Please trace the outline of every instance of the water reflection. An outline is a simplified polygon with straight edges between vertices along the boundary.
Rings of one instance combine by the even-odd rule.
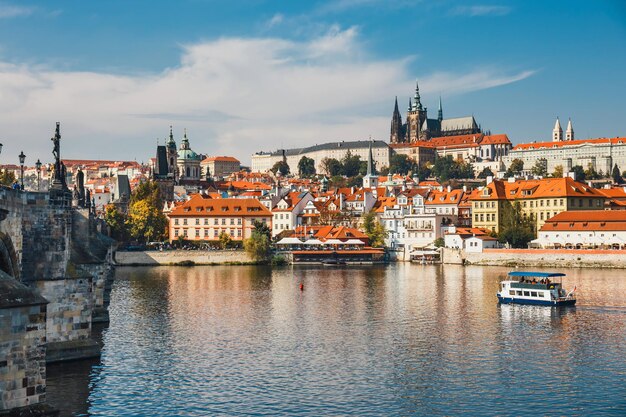
[[[51,382],[48,395],[63,398],[82,391],[83,400],[70,405],[77,414],[87,411],[92,415],[462,415],[518,415],[522,414],[583,415],[598,411],[617,415],[626,410],[626,282],[619,271],[570,270],[565,286],[579,288],[577,308],[563,309],[512,305],[498,306],[495,294],[500,280],[509,272],[504,268],[405,265],[399,264],[386,267],[340,268],[307,267],[272,269],[261,267],[174,267],[118,269],[111,297],[110,328],[104,333],[102,365],[87,364],[69,378],[74,386]]]

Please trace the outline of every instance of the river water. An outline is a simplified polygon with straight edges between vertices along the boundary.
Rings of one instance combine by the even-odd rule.
[[[580,269],[566,270],[565,288],[577,286],[578,305],[574,308],[497,305],[496,292],[508,269],[495,267],[430,266],[395,264],[385,267],[291,267],[277,268],[237,266],[118,268],[111,295],[110,324],[102,330],[102,360],[76,362],[48,367],[48,401],[68,415],[117,416],[340,416],[485,415],[626,415],[626,271]]]

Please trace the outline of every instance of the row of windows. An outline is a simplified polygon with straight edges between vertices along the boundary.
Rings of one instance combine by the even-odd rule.
[[[479,214],[475,214],[474,218],[476,222],[481,222],[485,221],[490,222],[495,222],[496,220],[496,214],[494,213],[487,213],[485,214],[481,213]]]
[[[218,238],[222,233],[226,233],[233,237],[242,237],[242,229],[231,229],[225,230],[213,229],[213,237]],[[210,235],[210,229],[202,229],[203,231],[202,233],[200,229],[196,229],[194,234],[197,239],[202,235],[207,239]],[[187,229],[174,229],[174,236],[177,237],[181,236],[185,237],[189,237],[189,233]]]
[[[288,219],[290,218],[290,214],[288,213],[282,214],[284,213],[276,214],[278,213],[274,214],[274,218],[277,219]]]
[[[548,294],[548,293],[544,292],[530,291],[512,290],[508,290],[510,295],[524,296],[529,297],[527,296],[535,297],[539,297],[546,298]]]
[[[226,225],[227,223],[231,225],[236,225],[234,224],[241,225],[242,223],[242,218],[233,218],[228,219],[224,218],[219,219],[217,218],[213,218],[213,225]],[[210,218],[204,218],[202,223],[205,225],[210,225]],[[193,220],[195,225],[201,225],[201,218],[197,218]],[[183,217],[182,221],[182,225],[188,225],[188,219]],[[180,225],[179,218],[174,218],[174,225]],[[265,218],[261,218],[262,223],[266,223],[267,219]],[[251,219],[251,223],[253,222],[258,219]]]

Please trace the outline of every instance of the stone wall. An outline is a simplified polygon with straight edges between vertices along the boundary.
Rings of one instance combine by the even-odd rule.
[[[486,249],[481,253],[469,253],[455,249],[445,248],[443,254],[443,262],[449,264],[486,265],[517,267],[521,266],[530,267],[599,268],[626,268],[626,251],[620,250],[577,250],[555,249]]]
[[[250,263],[254,261],[243,251],[213,251],[197,250],[191,251],[177,250],[171,251],[139,251],[127,252],[119,251],[115,253],[114,260],[117,265],[167,265],[191,263],[199,265],[221,264],[234,263]]]
[[[45,400],[45,384],[46,326],[46,305],[47,301],[33,290],[18,282],[12,277],[0,271],[0,415],[12,409],[19,408],[25,411],[33,411],[32,407],[47,408],[40,404]]]

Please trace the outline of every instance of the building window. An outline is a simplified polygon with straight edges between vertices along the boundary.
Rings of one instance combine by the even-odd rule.
[[[226,225],[226,220],[227,219],[223,218],[222,217],[221,222],[222,225]]]
[[[214,237],[218,237],[219,236],[218,229],[214,229]]]
[[[195,229],[195,236],[196,238],[200,237],[200,229]]]
[[[195,219],[195,224],[198,225],[200,224],[200,219],[198,218]]]
[[[241,233],[242,233],[241,229],[237,229],[237,236],[240,237],[241,237]]]
[[[175,225],[179,225],[179,220],[180,219],[176,218],[175,217],[174,222]]]
[[[214,220],[214,225],[218,225],[219,223],[218,219],[216,217]]]
[[[234,237],[234,231],[235,230],[231,229],[229,231],[230,236],[233,237]]]
[[[204,220],[204,225],[208,225],[209,224],[209,220],[210,219],[206,218]]]
[[[179,229],[174,229],[174,236],[177,237],[179,236]]]
[[[204,236],[206,239],[209,235],[209,231],[208,229],[204,229]]]
[[[183,219],[183,225],[187,225],[187,219],[185,219],[187,218]]]

